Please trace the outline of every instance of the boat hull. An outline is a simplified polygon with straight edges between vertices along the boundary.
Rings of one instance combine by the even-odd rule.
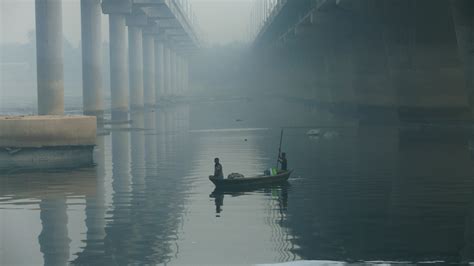
[[[222,188],[232,188],[251,187],[270,184],[282,183],[287,181],[291,175],[292,171],[287,171],[281,172],[274,176],[261,176],[245,178],[235,179],[216,179],[212,177],[209,177],[210,181],[219,189]]]

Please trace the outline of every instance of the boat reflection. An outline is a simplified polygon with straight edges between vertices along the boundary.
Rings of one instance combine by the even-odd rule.
[[[214,200],[215,208],[215,216],[221,219],[224,209],[224,197],[228,198],[227,212],[235,211],[239,204],[230,199],[240,197],[237,201],[243,204],[249,199],[261,198],[264,201],[251,201],[254,206],[257,210],[261,210],[260,214],[266,227],[270,229],[268,233],[271,240],[275,258],[272,260],[280,262],[293,261],[298,258],[294,252],[295,248],[294,241],[291,241],[294,237],[288,229],[284,226],[287,222],[288,196],[291,189],[291,184],[287,182],[278,184],[231,189],[216,189],[208,196]]]
[[[215,188],[213,192],[208,196],[214,199],[216,210],[216,217],[220,217],[220,213],[223,211],[222,207],[224,204],[224,196],[227,195],[231,197],[238,197],[247,195],[251,194],[260,193],[268,197],[273,201],[277,203],[277,210],[281,213],[287,210],[288,202],[288,191],[291,187],[289,182],[279,184],[267,185],[263,186],[259,185],[231,188]]]

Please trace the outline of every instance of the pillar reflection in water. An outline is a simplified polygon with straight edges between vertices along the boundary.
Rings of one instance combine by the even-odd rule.
[[[67,265],[69,258],[69,249],[71,240],[68,236],[68,230],[67,226],[68,222],[66,196],[64,195],[59,197],[42,199],[39,205],[41,211],[40,215],[42,226],[43,227],[38,239],[40,245],[40,249],[43,254],[45,265]]]
[[[186,143],[182,139],[178,139],[179,131],[177,117],[178,109],[175,107],[160,108],[155,118],[157,130],[154,136],[155,149],[156,151],[154,155],[158,163],[155,176],[147,175],[147,194],[155,211],[153,218],[156,226],[153,230],[156,235],[157,241],[154,241],[155,250],[159,251],[155,254],[160,260],[160,262],[169,262],[174,257],[178,256],[179,249],[175,240],[179,238],[178,234],[182,211],[184,195],[182,194],[186,189],[186,184],[184,184],[183,176],[186,169],[186,162],[185,155],[180,147],[185,147]],[[164,200],[168,203],[163,204]]]
[[[143,183],[143,179],[145,174],[145,153],[144,155],[145,146],[149,144],[145,139],[145,133],[146,135],[145,126],[145,115],[143,111],[136,111],[131,113],[132,127],[130,135],[131,135],[131,167],[132,181],[133,185],[139,184]]]
[[[101,135],[96,137],[96,147],[94,151],[94,160],[96,164],[96,184],[95,182],[96,189],[94,194],[88,195],[86,197],[85,216],[86,214],[85,222],[87,230],[86,234],[85,245],[82,251],[77,254],[77,258],[73,262],[73,264],[87,264],[91,262],[99,263],[100,262],[105,262],[103,256],[105,252],[105,248],[104,244],[106,220],[105,221],[106,208],[105,193],[106,195],[105,182],[105,177],[106,173],[105,168],[105,136]],[[98,124],[98,131],[103,132],[103,124]]]
[[[171,73],[170,69],[171,61],[171,57],[169,45],[168,44],[164,46],[164,65],[163,69],[164,79],[164,86],[163,93],[165,97],[170,96],[171,92],[171,81],[170,83],[171,77]]]
[[[162,162],[166,161],[168,150],[167,146],[168,144],[166,138],[166,108],[162,108],[158,110],[157,117],[157,137],[158,135],[157,142],[158,153],[159,159],[159,163],[162,164]]]
[[[83,251],[78,253],[78,258],[72,262],[78,264],[98,263],[109,264],[113,263],[124,264],[139,262],[153,264],[170,262],[177,253],[177,248],[173,243],[178,238],[177,227],[180,223],[183,205],[181,192],[185,190],[186,186],[182,177],[186,171],[185,167],[176,167],[176,162],[186,161],[186,141],[185,133],[187,129],[188,110],[185,106],[177,108],[168,108],[167,112],[151,110],[132,112],[130,116],[131,120],[131,129],[127,128],[126,124],[114,125],[111,132],[112,144],[112,160],[113,166],[112,187],[113,191],[112,204],[107,225],[105,215],[105,204],[103,186],[103,179],[97,179],[98,190],[92,195],[86,197],[86,213],[87,237]],[[99,152],[97,156],[98,172],[104,171],[101,167],[104,155]],[[168,147],[169,156],[165,156],[161,144]],[[102,142],[99,136],[98,143],[98,151],[101,151]]]
[[[134,210],[134,234],[136,234],[137,248],[134,253],[138,259],[151,264],[162,263],[163,257],[167,252],[165,252],[167,245],[163,239],[169,229],[160,227],[160,221],[166,218],[168,214],[158,215],[157,213],[163,202],[155,200],[160,197],[160,191],[153,185],[158,182],[157,173],[157,167],[156,128],[156,110],[147,110],[144,114],[145,127],[144,136],[145,141],[143,166],[145,177],[141,180],[140,187],[134,184],[134,197],[136,201],[141,207]]]
[[[84,169],[72,170],[65,172],[52,172],[38,173],[33,182],[31,179],[31,173],[20,174],[15,177],[15,182],[20,182],[15,187],[27,188],[23,190],[20,197],[40,199],[39,207],[42,230],[38,237],[38,242],[40,246],[40,250],[43,254],[45,265],[67,265],[72,258],[73,260],[75,255],[79,256],[83,253],[88,251],[83,250],[76,253],[78,246],[71,246],[71,233],[74,237],[77,227],[70,227],[76,225],[78,221],[70,219],[68,212],[72,215],[76,208],[71,204],[79,199],[85,198],[86,205],[84,219],[87,231],[84,239],[73,239],[76,244],[79,242],[91,243],[96,241],[100,242],[103,238],[104,219],[103,186],[103,179],[97,177],[102,170],[100,169],[86,168]],[[89,246],[89,250],[95,250],[98,246]],[[76,217],[82,215],[75,212],[72,217]]]
[[[112,162],[113,166],[112,170],[113,176],[113,180],[112,184],[114,192],[114,197],[116,196],[121,200],[122,193],[128,193],[130,190],[130,177],[129,173],[130,169],[130,153],[129,140],[130,134],[124,127],[118,127],[113,129],[111,134],[112,140]],[[127,201],[127,196],[123,200]]]
[[[146,133],[145,138],[146,142],[145,151],[146,156],[145,157],[146,171],[147,177],[152,177],[156,176],[157,154],[157,141],[156,128],[156,112],[153,110],[145,113],[146,129]]]
[[[169,164],[173,163],[174,154],[174,150],[175,146],[173,140],[174,129],[173,128],[174,118],[173,120],[174,113],[173,111],[170,107],[166,112],[164,130],[166,139],[167,147],[166,145],[167,157],[167,163]]]
[[[145,120],[147,110],[137,112],[133,112],[131,115],[132,122],[131,141],[131,178],[132,184],[131,189],[130,220],[130,230],[124,231],[120,237],[126,241],[128,250],[126,259],[124,262],[130,263],[133,261],[147,261],[142,258],[147,256],[144,251],[148,248],[142,246],[142,244],[146,242],[147,229],[143,229],[144,216],[143,218],[143,207],[146,206],[146,199],[144,196],[144,191],[146,187],[145,180],[147,172],[145,151],[147,146],[149,145],[145,136],[147,133],[147,124]]]
[[[106,246],[106,253],[118,260],[122,260],[126,261],[128,248],[127,243],[128,239],[124,238],[132,229],[130,225],[130,205],[131,199],[130,195],[131,189],[130,166],[130,133],[126,123],[119,125],[115,125],[112,129],[111,135],[112,141],[112,191],[113,189],[112,202],[111,221],[107,224],[105,244]],[[125,113],[119,116],[125,116]]]
[[[5,239],[16,239],[20,243],[27,240],[33,248],[35,242],[39,245],[38,251],[42,252],[42,257],[35,257],[36,249],[28,250],[18,250],[18,254],[11,253],[0,259],[0,264],[13,261],[20,261],[24,259],[14,258],[19,254],[31,256],[27,259],[29,264],[37,264],[42,262],[46,265],[66,265],[71,258],[71,252],[77,252],[79,248],[76,244],[84,240],[81,235],[80,239],[75,238],[71,246],[71,236],[79,236],[76,226],[86,219],[73,220],[69,217],[79,217],[84,214],[76,212],[76,206],[71,206],[72,202],[78,202],[83,203],[83,198],[92,198],[96,193],[96,174],[93,168],[83,168],[85,169],[52,172],[33,172],[29,171],[0,175],[0,198],[13,198],[14,202],[2,201],[2,209],[9,210],[8,205],[14,206],[15,211],[39,212],[39,217],[41,229],[39,234],[34,233],[27,235],[23,233],[17,234],[18,231],[34,232],[33,228],[37,227],[37,221],[23,219],[17,223],[13,222],[3,227],[4,232],[8,232]],[[18,202],[25,202],[24,211],[19,208]],[[95,226],[103,229],[103,224]],[[8,238],[10,233],[14,238]],[[31,228],[24,228],[25,224]]]

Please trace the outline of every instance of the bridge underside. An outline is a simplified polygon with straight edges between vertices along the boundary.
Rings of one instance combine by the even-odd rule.
[[[472,118],[473,94],[472,70],[474,1],[464,0],[358,0],[336,1],[308,1],[287,4],[259,36],[255,44],[260,56],[257,73],[265,72],[260,81],[262,86],[283,96],[290,96],[334,109],[361,112],[375,110],[379,113],[382,109],[403,119],[434,119],[467,120]]]

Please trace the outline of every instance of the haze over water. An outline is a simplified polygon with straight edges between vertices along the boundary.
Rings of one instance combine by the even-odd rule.
[[[110,118],[111,98],[118,91],[111,85],[109,15],[101,13],[101,29],[100,68],[102,80],[98,83],[104,94],[105,124],[99,125],[93,166],[87,168],[38,170],[28,169],[0,170],[0,265],[275,265],[355,265],[474,264],[474,135],[472,131],[472,41],[472,2],[460,1],[334,1],[192,0],[192,9],[197,18],[196,31],[200,41],[194,50],[176,49],[189,63],[189,91],[170,85],[171,76],[157,76],[169,84],[156,90],[156,108],[140,107],[129,112],[121,112],[116,120]],[[38,113],[35,0],[0,0],[0,115],[33,115]],[[83,83],[80,0],[62,1],[65,115],[83,114]],[[289,168],[293,170],[289,183],[234,191],[217,191],[208,178],[214,172],[214,158],[220,157],[225,176],[232,173],[254,176],[276,166],[280,133],[283,128],[282,151],[287,153]],[[128,78],[121,79],[124,109],[134,105],[130,95],[137,91]],[[122,55],[124,69],[130,66],[128,37]],[[269,3],[293,3],[284,9],[268,10]],[[9,146],[4,152],[18,152]],[[260,29],[266,29],[268,33],[258,35]],[[270,20],[262,21],[266,13]]]
[[[0,265],[61,264],[165,264],[169,265],[216,264],[241,264],[245,265],[303,260],[354,262],[411,262],[430,261],[463,262],[472,261],[474,243],[473,227],[474,197],[473,170],[468,136],[458,127],[405,124],[394,126],[360,124],[354,120],[341,118],[311,107],[278,99],[263,101],[240,99],[196,99],[187,104],[170,105],[153,111],[131,113],[131,129],[105,125],[110,135],[99,136],[95,154],[96,167],[86,169],[3,173],[0,179],[0,226],[2,237],[0,244]],[[215,193],[213,184],[206,178],[213,172],[213,157],[221,157],[225,175],[236,171],[247,176],[260,173],[276,163],[280,130],[284,126],[283,150],[288,154],[289,166],[294,172],[287,185],[230,193]],[[307,136],[307,130],[320,128],[321,136]]]

